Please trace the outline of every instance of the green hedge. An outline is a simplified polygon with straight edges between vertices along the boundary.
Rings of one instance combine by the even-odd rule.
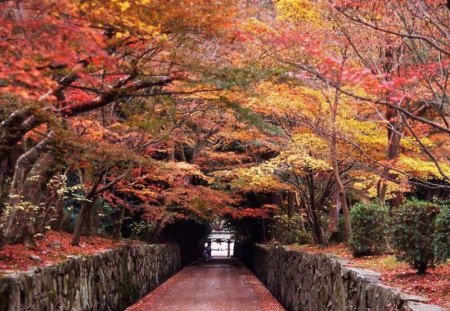
[[[386,239],[388,230],[387,225],[387,212],[385,208],[373,203],[367,204],[358,204],[353,207],[350,212],[350,218],[352,229],[352,234],[349,243],[349,247],[355,257],[379,254],[385,251],[386,245]]]
[[[439,214],[436,218],[435,225],[435,233],[433,242],[434,254],[438,261],[445,261],[446,259],[450,259],[450,205],[446,205],[442,206]]]
[[[437,204],[423,201],[412,200],[393,210],[391,219],[392,239],[392,245],[396,251],[397,258],[408,263],[417,270],[419,274],[425,273],[428,268],[433,266],[440,260],[435,255],[433,248],[433,244],[435,229],[435,221],[436,217],[439,213],[439,207]]]

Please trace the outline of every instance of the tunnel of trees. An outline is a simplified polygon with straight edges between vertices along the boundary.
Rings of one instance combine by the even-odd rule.
[[[57,0],[2,0],[0,10],[0,249],[24,244],[31,248],[49,232],[69,232],[73,247],[98,235],[112,240],[139,239],[150,242],[178,242],[185,265],[201,255],[204,240],[218,219],[222,219],[240,241],[326,245],[346,242],[355,254],[371,254],[379,249],[360,250],[358,219],[368,219],[398,237],[409,234],[415,220],[430,220],[433,254],[419,262],[407,259],[421,272],[449,257],[450,135],[449,105],[450,51],[450,11],[443,0],[382,1],[336,0],[256,0],[167,0]],[[398,239],[384,245],[404,255],[412,246]]]

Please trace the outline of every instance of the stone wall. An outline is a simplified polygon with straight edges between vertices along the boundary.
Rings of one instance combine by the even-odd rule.
[[[299,310],[312,311],[334,310],[339,311],[349,310],[353,311],[389,311],[393,310],[406,311],[434,311],[445,310],[439,307],[425,304],[426,299],[402,293],[399,289],[384,285],[379,281],[380,275],[373,271],[353,268],[346,266],[347,260],[328,254],[308,254],[297,250],[293,250],[288,247],[272,247],[256,245],[249,264],[251,269],[285,307],[289,311]]]
[[[122,310],[155,288],[180,269],[180,254],[178,245],[137,245],[135,246],[126,246],[89,256],[72,256],[67,260],[57,265],[35,268],[27,272],[4,274],[0,276],[0,311],[25,310],[29,311],[52,310]]]

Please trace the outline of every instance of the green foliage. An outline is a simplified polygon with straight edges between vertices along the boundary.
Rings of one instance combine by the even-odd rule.
[[[444,261],[450,258],[450,205],[448,204],[442,206],[439,214],[436,218],[435,225],[435,233],[433,242],[434,254],[438,261]]]
[[[396,255],[399,260],[405,261],[417,270],[419,274],[425,273],[428,267],[433,267],[439,260],[434,256],[433,247],[433,239],[435,231],[435,219],[439,212],[439,206],[433,203],[424,201],[412,200],[402,205],[398,208],[394,210],[391,218],[392,238],[392,245],[396,251]]]
[[[301,231],[297,232],[294,243],[297,244],[301,245],[304,244],[312,244],[314,241],[311,233],[307,231]]]
[[[131,237],[135,239],[139,239],[148,242],[155,242],[156,238],[158,235],[158,228],[156,224],[149,222],[145,221],[141,221],[139,222],[135,222],[131,224],[131,229],[132,233]]]
[[[279,215],[274,217],[274,222],[272,226],[272,230],[273,238],[280,243],[285,245],[292,244],[308,244],[313,242],[311,234],[305,230],[302,217],[299,215],[295,215],[290,218],[286,215]]]
[[[333,244],[334,243],[344,243],[346,242],[345,235],[345,226],[344,217],[340,216],[338,218],[338,226],[337,231],[336,231],[332,233],[331,234],[329,238],[329,242]],[[323,217],[322,223],[328,223],[329,219],[328,220],[328,215],[325,214],[321,216]]]
[[[350,215],[350,219],[352,227],[352,234],[349,242],[349,246],[354,256],[361,256],[379,254],[383,252],[386,246],[387,228],[386,222],[387,220],[387,212],[385,208],[373,203],[367,204],[358,204],[352,208]]]
[[[101,198],[96,200],[94,206],[96,212],[95,213],[96,222],[98,225],[98,232],[104,234],[112,234],[115,225],[119,214],[120,213],[119,209],[112,206],[107,202]]]

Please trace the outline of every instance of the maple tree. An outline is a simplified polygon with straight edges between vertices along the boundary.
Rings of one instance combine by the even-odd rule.
[[[175,3],[166,2],[163,6],[154,1],[131,2],[105,1],[66,1],[62,2],[50,1],[2,1],[2,58],[6,59],[1,68],[2,96],[2,130],[1,137],[2,181],[6,187],[2,230],[4,243],[31,239],[34,233],[33,221],[23,222],[28,218],[33,219],[39,207],[42,193],[38,192],[58,169],[48,172],[54,161],[70,170],[81,170],[79,181],[85,193],[80,200],[82,205],[75,232],[74,244],[78,244],[81,228],[98,196],[114,186],[128,175],[120,169],[127,171],[139,162],[140,149],[136,155],[126,151],[122,152],[110,145],[119,135],[106,141],[104,136],[116,134],[109,130],[106,134],[102,127],[83,117],[76,119],[86,131],[80,135],[79,128],[71,120],[67,131],[67,119],[101,109],[104,124],[114,121],[107,117],[117,115],[120,105],[132,101],[132,106],[139,106],[139,98],[162,97],[179,92],[196,93],[196,84],[202,85],[199,69],[192,66],[196,53],[207,46],[199,46],[192,44],[199,40],[228,40],[222,26],[232,22],[233,6],[220,18],[204,13],[213,7],[207,1],[189,2],[184,13]],[[78,148],[83,151],[77,161],[65,161],[62,157]],[[165,92],[163,87],[180,80],[176,87]],[[22,142],[26,139],[37,142],[35,146],[26,147]],[[80,139],[75,136],[84,136],[79,145],[63,140]],[[21,150],[25,151],[18,159],[10,153]],[[13,171],[8,173],[10,160],[14,161]],[[125,119],[131,119],[127,112],[121,111]],[[182,50],[183,59],[178,57],[177,50]],[[188,68],[192,68],[192,77],[188,77]],[[129,19],[121,18],[125,13]]]
[[[416,185],[422,183],[430,187],[447,187],[448,150],[445,141],[448,136],[448,113],[447,92],[445,87],[448,71],[445,30],[448,26],[441,23],[448,15],[448,10],[438,1],[414,1],[408,4],[398,1],[369,4],[359,1],[312,2],[307,1],[275,1],[276,17],[267,17],[264,29],[259,27],[258,47],[272,51],[266,60],[269,64],[278,63],[285,72],[283,78],[262,87],[268,100],[258,98],[247,104],[271,117],[286,130],[292,131],[296,128],[307,128],[330,138],[330,148],[336,150],[336,140],[342,143],[345,151],[357,151],[348,156],[355,163],[349,175],[360,180],[352,190],[371,185],[368,194],[383,203],[388,199],[395,205]],[[328,101],[331,115],[318,103]],[[338,187],[336,194],[345,196],[346,187]],[[431,21],[432,27],[421,24]],[[340,168],[335,166],[336,177]],[[375,43],[368,45],[367,38]],[[440,42],[437,46],[433,44],[433,40]],[[427,175],[429,168],[435,172]],[[413,169],[408,163],[416,163]],[[432,179],[445,181],[434,183]],[[442,32],[432,31],[436,27]]]

